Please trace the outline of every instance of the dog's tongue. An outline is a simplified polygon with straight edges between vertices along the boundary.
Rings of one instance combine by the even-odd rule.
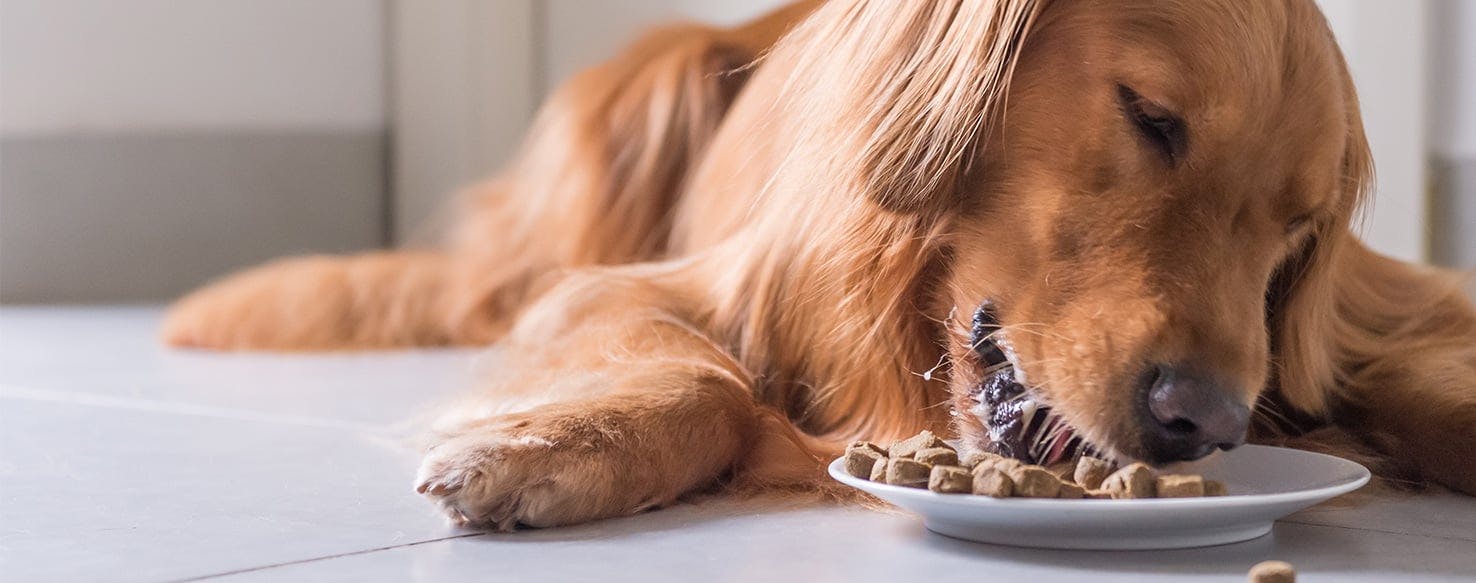
[[[1069,427],[1061,423],[1058,433],[1052,438],[1042,459],[1038,462],[1042,465],[1051,465],[1071,458],[1075,453],[1076,448],[1074,442],[1075,434]]]

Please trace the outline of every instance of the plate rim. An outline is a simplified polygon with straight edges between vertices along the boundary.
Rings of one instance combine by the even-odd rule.
[[[1333,455],[1291,448],[1254,444],[1248,444],[1242,447],[1288,451],[1301,455],[1327,458],[1348,465],[1350,469],[1356,469],[1357,477],[1345,482],[1310,489],[1270,494],[1241,494],[1208,497],[1133,499],[1126,500],[1090,499],[997,498],[971,494],[938,493],[927,489],[892,485],[855,477],[844,471],[844,456],[833,460],[826,469],[832,478],[850,487],[870,493],[873,489],[883,493],[892,493],[985,507],[1005,507],[1028,508],[1032,507],[1061,508],[1062,503],[1074,508],[1085,506],[1101,509],[1135,510],[1145,507],[1167,508],[1209,505],[1221,507],[1225,502],[1260,505],[1269,505],[1319,499],[1326,500],[1361,488],[1371,480],[1372,473],[1362,464]]]

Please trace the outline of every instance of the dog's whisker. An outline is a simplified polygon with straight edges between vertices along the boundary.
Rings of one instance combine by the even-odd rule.
[[[934,380],[934,373],[943,367],[948,366],[949,362],[948,354],[946,353],[940,355],[935,365],[922,373],[914,372],[910,373],[922,378],[925,381],[930,381]]]

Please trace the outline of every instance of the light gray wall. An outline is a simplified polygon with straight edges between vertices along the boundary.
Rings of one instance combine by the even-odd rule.
[[[1476,3],[1469,0],[1437,0],[1431,14],[1431,65],[1430,69],[1431,111],[1429,129],[1433,184],[1431,217],[1432,235],[1432,259],[1440,264],[1476,271]]]
[[[495,173],[514,152],[536,108],[548,93],[576,71],[610,57],[649,26],[676,20],[695,20],[732,25],[782,4],[783,0],[466,0],[392,0],[393,72],[391,110],[394,123],[394,232],[398,241],[415,243],[433,240],[444,223],[453,220],[451,198],[458,189]]]
[[[542,96],[538,79],[541,74],[537,23],[542,13],[542,0],[393,0],[391,17],[391,115],[394,129],[393,143],[394,236],[399,244],[417,244],[435,240],[451,217],[453,193],[495,172],[513,154]]]
[[[785,4],[786,0],[624,0],[617,2],[597,2],[586,0],[544,0],[545,16],[543,20],[544,58],[546,70],[543,79],[549,90],[580,69],[612,55],[646,28],[658,24],[682,20],[690,20],[725,25],[737,24]]]
[[[1318,0],[1341,46],[1357,86],[1366,131],[1376,166],[1375,195],[1360,227],[1364,240],[1375,250],[1405,261],[1427,261],[1429,257],[1428,230],[1429,203],[1426,146],[1427,87],[1426,76],[1428,13],[1432,0]]]
[[[385,241],[385,9],[381,0],[6,0],[0,6],[0,302],[163,300],[226,271],[284,254],[372,247]]]
[[[0,4],[0,302],[163,299],[216,274],[283,254],[357,249],[434,232],[432,217],[456,188],[495,171],[509,156],[546,91],[580,68],[607,57],[650,24],[683,18],[733,24],[781,4],[784,0],[219,0],[3,0]],[[1416,9],[1384,0],[1320,0],[1347,50],[1360,84],[1380,171],[1380,190],[1368,236],[1378,249],[1406,258],[1430,255],[1445,264],[1476,268],[1476,105],[1476,3],[1460,0],[1411,0]]]
[[[0,193],[0,296],[6,303],[156,301],[169,298],[220,273],[283,255],[349,251],[378,244],[383,234],[377,214],[383,189],[383,141],[380,132],[324,131],[318,132],[124,132],[101,135],[56,135],[4,138]]]

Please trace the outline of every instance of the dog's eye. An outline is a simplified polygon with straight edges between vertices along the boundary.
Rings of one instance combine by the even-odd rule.
[[[1173,164],[1183,155],[1187,142],[1183,120],[1163,107],[1144,98],[1131,88],[1118,84],[1119,97],[1126,116],[1135,126],[1141,135],[1157,149]]]
[[[1311,224],[1312,216],[1309,214],[1303,214],[1292,218],[1288,221],[1286,229],[1286,235],[1293,236],[1300,234],[1305,228]]]

